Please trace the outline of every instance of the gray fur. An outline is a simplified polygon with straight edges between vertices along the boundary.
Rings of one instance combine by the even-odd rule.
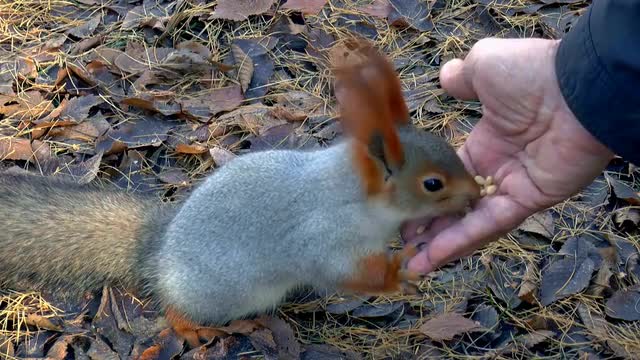
[[[441,213],[453,206],[437,204],[435,199],[414,197],[412,192],[399,186],[395,204],[368,199],[363,192],[360,179],[353,169],[350,142],[343,142],[329,148],[315,151],[272,150],[240,156],[214,172],[177,208],[160,205],[159,200],[92,187],[79,187],[51,180],[0,176],[0,224],[4,230],[0,234],[0,269],[4,277],[33,276],[46,285],[56,286],[69,281],[77,288],[93,287],[115,282],[144,287],[160,305],[169,306],[195,322],[213,325],[271,310],[293,289],[308,285],[329,291],[353,274],[357,259],[372,252],[383,252],[402,222],[412,217]],[[400,134],[406,151],[407,166],[393,176],[410,178],[414,163],[437,164],[457,176],[465,173],[462,164],[448,144],[439,138],[412,130],[402,130]],[[462,207],[468,198],[460,197],[455,206]]]

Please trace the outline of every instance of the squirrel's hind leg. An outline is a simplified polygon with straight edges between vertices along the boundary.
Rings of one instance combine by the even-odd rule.
[[[173,309],[168,309],[166,312],[166,316],[167,320],[178,337],[186,341],[192,349],[201,345],[201,338],[207,342],[217,336],[222,336],[227,334],[220,330],[213,328],[200,326],[181,315]]]

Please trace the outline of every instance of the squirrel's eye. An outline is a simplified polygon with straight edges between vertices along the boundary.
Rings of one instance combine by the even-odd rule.
[[[442,181],[436,178],[428,178],[423,181],[423,185],[426,190],[430,192],[435,192],[440,190],[444,187]]]

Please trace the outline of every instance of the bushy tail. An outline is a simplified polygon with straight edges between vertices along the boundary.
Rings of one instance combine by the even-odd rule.
[[[105,188],[98,185],[80,185],[64,180],[27,175],[12,175],[0,174],[0,284],[13,287],[26,280],[31,284],[57,290],[85,291],[112,284],[136,287],[141,284],[140,272],[145,258],[149,258],[171,217],[172,209],[158,199]]]

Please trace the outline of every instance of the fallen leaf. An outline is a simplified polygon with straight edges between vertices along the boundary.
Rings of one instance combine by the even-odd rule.
[[[174,125],[167,121],[158,119],[153,117],[145,117],[141,119],[131,119],[121,125],[116,129],[111,129],[104,135],[97,139],[96,144],[96,150],[109,154],[122,151],[127,148],[135,148],[147,146],[159,146],[163,141],[167,139],[168,133]]]
[[[431,30],[434,28],[431,18],[430,11],[431,13],[429,2],[413,0],[389,0],[391,6],[391,10],[388,16],[388,20],[392,25],[404,27],[408,26],[423,32]]]
[[[512,259],[505,261],[495,260],[486,266],[491,270],[487,272],[489,277],[487,285],[497,297],[504,301],[511,309],[518,307],[521,303],[521,299],[517,295],[519,291],[519,287],[525,270],[523,264]]]
[[[369,15],[376,17],[383,18],[387,18],[390,14],[393,9],[389,1],[390,0],[374,0],[371,4],[365,5],[358,8],[361,11]]]
[[[456,336],[465,333],[484,330],[480,324],[457,313],[447,313],[436,316],[424,323],[420,328],[421,332],[432,340],[437,341],[451,340]]]
[[[312,148],[318,145],[317,140],[302,130],[297,123],[285,123],[285,124],[274,126],[260,131],[259,135],[250,137],[246,139],[250,144],[251,151],[258,151],[281,148],[282,149],[299,149]]]
[[[176,168],[172,168],[174,169],[169,169],[162,172],[158,174],[158,178],[163,182],[168,184],[177,185],[185,185],[189,183],[189,178],[182,169]]]
[[[277,359],[278,357],[277,345],[273,337],[273,333],[268,329],[263,328],[256,330],[249,334],[249,337],[253,346],[267,359]]]
[[[368,318],[383,317],[391,314],[400,309],[404,307],[404,302],[396,302],[386,303],[371,305],[363,305],[356,308],[352,311],[352,316],[360,318]]]
[[[520,299],[527,302],[531,304],[536,304],[537,300],[536,296],[538,288],[538,282],[537,278],[538,268],[535,263],[528,263],[517,295]]]
[[[224,165],[236,157],[236,155],[230,151],[220,147],[215,146],[209,150],[210,154],[212,157],[216,166],[220,167]]]
[[[253,105],[244,106],[229,112],[221,115],[216,119],[216,123],[222,126],[235,126],[239,127],[245,131],[252,133],[259,133],[276,126],[287,124],[286,121],[274,118],[271,114],[271,107],[260,104],[251,104]]]
[[[29,119],[38,118],[49,111],[54,106],[50,100],[46,100],[39,91],[27,91],[16,96],[10,96],[0,95],[0,114],[3,114],[9,117],[24,119]]]
[[[483,328],[490,330],[496,330],[499,325],[499,318],[497,310],[492,306],[482,304],[477,306],[472,316],[472,320],[479,323]]]
[[[571,237],[565,240],[565,242],[558,253],[571,258],[575,258],[578,263],[583,261],[584,259],[589,258],[594,262],[595,267],[599,267],[602,262],[602,257],[590,238],[585,236],[580,237]]]
[[[118,325],[118,319],[121,315],[114,314],[113,310],[117,308],[117,304],[113,304],[111,293],[111,288],[105,286],[102,290],[101,301],[96,314],[92,320],[91,326],[94,330],[108,341],[109,341],[113,350],[121,354],[127,353],[128,354],[134,342],[134,336],[128,332],[121,329]]]
[[[244,92],[245,98],[251,99],[263,97],[269,90],[270,80],[274,72],[274,64],[272,59],[270,58],[269,53],[277,44],[279,39],[275,37],[268,37],[262,37],[242,39],[234,39],[231,46],[236,66],[242,71],[241,64],[251,60],[252,74],[250,81]],[[241,77],[242,82],[247,80]],[[239,53],[237,49],[241,50],[242,54]]]
[[[73,178],[76,183],[80,184],[87,184],[91,182],[95,179],[98,174],[100,164],[102,160],[103,154],[102,152],[98,152],[98,153],[85,161],[79,164],[67,166],[66,173]]]
[[[640,292],[636,291],[623,290],[619,290],[614,293],[612,297],[607,300],[605,310],[607,315],[613,318],[629,321],[633,321],[640,320]]]
[[[307,15],[314,15],[320,12],[320,10],[324,7],[328,0],[289,0],[281,6],[281,9],[290,10],[295,10]]]
[[[586,288],[591,280],[591,276],[594,270],[594,263],[590,258],[586,258],[582,261],[578,262],[575,258],[568,257],[553,261],[549,267],[543,271],[540,292],[540,301],[544,307],[558,300],[580,292]]]
[[[121,103],[127,105],[146,110],[159,113],[166,116],[176,115],[181,113],[182,109],[179,103],[175,99],[175,93],[165,91],[159,92],[149,91],[136,94],[136,95],[122,99]]]
[[[629,186],[619,180],[616,179],[607,173],[605,173],[605,177],[609,183],[613,190],[617,198],[621,199],[632,205],[640,205],[640,197],[636,191],[635,191]]]
[[[268,11],[276,0],[219,0],[213,14],[211,14],[210,19],[218,18],[223,19],[237,21],[242,21],[247,20],[249,16],[262,14]]]
[[[230,111],[235,109],[243,103],[244,99],[240,86],[232,85],[223,88],[211,89],[193,96],[181,98],[177,100],[180,104],[183,113],[196,118],[202,121],[208,121],[214,116],[222,112]]]
[[[104,35],[99,35],[95,36],[89,37],[75,43],[69,48],[68,53],[71,55],[76,55],[81,54],[95,47],[100,44],[104,41],[105,37]]]
[[[542,211],[544,212],[539,212],[527,218],[518,228],[518,229],[523,231],[540,235],[549,239],[553,239],[555,230],[554,222],[553,217],[550,211]]]
[[[69,346],[75,335],[64,335],[56,340],[47,353],[47,357],[54,360],[63,360],[67,358],[68,350]]]
[[[182,143],[177,145],[175,149],[177,153],[188,154],[200,154],[204,153],[208,151],[208,149],[206,146],[198,144],[186,144]]]
[[[2,138],[0,141],[0,160],[29,160],[32,158],[33,154],[31,143],[29,139],[23,138]]]
[[[577,307],[577,312],[584,325],[589,331],[589,338],[593,341],[599,341],[608,345],[613,351],[617,355],[623,358],[636,358],[622,346],[614,340],[612,340],[610,334],[609,336],[610,327],[604,317],[596,313],[594,313],[583,303],[579,303]]]
[[[85,22],[81,25],[76,27],[73,27],[65,33],[75,36],[79,38],[85,38],[91,36],[97,28],[101,21],[103,15],[99,14],[89,20]]]
[[[165,25],[170,17],[170,11],[173,6],[173,4],[166,8],[164,8],[157,3],[153,4],[152,2],[145,2],[144,5],[137,6],[127,12],[126,16],[122,22],[121,29],[126,30],[130,30],[139,27],[147,26],[162,31],[166,30]]]
[[[48,40],[47,41],[44,45],[44,49],[49,50],[58,50],[61,48],[68,38],[65,34],[56,34]]]
[[[304,351],[301,355],[301,360],[331,360],[335,359],[348,360],[360,360],[363,358],[356,353],[352,351],[343,351],[336,347],[326,344],[312,344],[304,346]]]
[[[15,348],[13,342],[8,337],[4,336],[0,336],[0,355],[4,355],[8,358],[13,358],[15,355]]]
[[[251,82],[253,76],[254,68],[252,59],[249,57],[247,55],[239,46],[232,44],[231,49],[236,65],[238,69],[238,81],[240,82],[243,92],[247,91]]]
[[[235,334],[241,334],[246,335],[252,333],[261,327],[261,324],[255,320],[246,320],[243,319],[239,320],[235,320],[230,322],[227,326],[214,328],[230,335]]]
[[[257,320],[263,326],[271,330],[274,341],[275,342],[278,355],[277,359],[299,359],[301,351],[301,347],[296,338],[293,330],[289,324],[281,319],[273,317],[263,317]]]
[[[51,320],[38,314],[31,313],[26,316],[25,320],[25,324],[37,327],[39,329],[43,329],[55,331],[60,331],[63,329],[58,325],[56,325],[51,322]]]
[[[352,311],[360,306],[362,306],[367,299],[365,298],[357,298],[357,299],[342,301],[329,304],[326,306],[325,311],[332,314],[345,314]]]
[[[145,350],[138,359],[141,360],[152,360],[171,359],[180,354],[182,350],[183,344],[175,335],[175,333],[170,329],[166,329],[161,331],[155,344]]]
[[[87,118],[92,107],[97,106],[105,101],[100,97],[95,95],[87,95],[85,96],[75,97],[68,101],[67,105],[62,109],[62,111],[58,117],[61,120],[69,120],[74,122],[79,123],[83,121]]]

